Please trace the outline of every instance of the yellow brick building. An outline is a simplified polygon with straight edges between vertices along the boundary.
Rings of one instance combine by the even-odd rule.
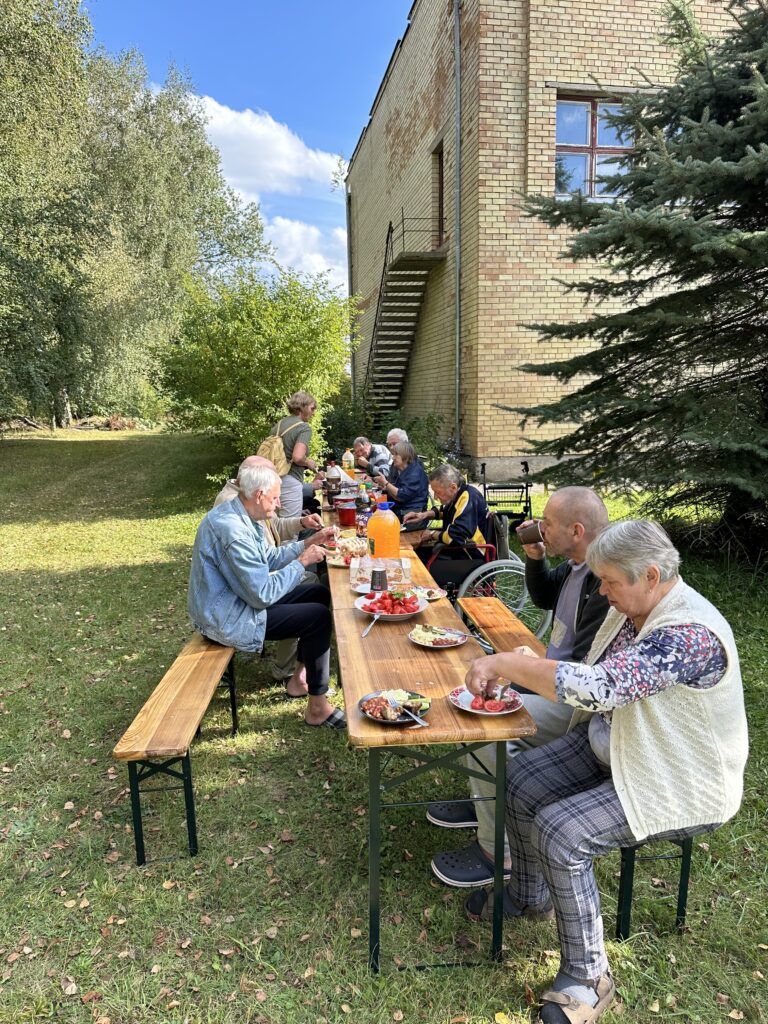
[[[458,430],[464,451],[487,464],[491,479],[517,475],[525,440],[518,417],[495,407],[496,403],[527,406],[557,398],[559,384],[520,372],[520,364],[568,357],[577,351],[573,344],[559,341],[545,349],[525,324],[583,316],[581,298],[567,295],[561,283],[586,272],[561,258],[566,236],[522,215],[520,196],[527,192],[555,193],[577,184],[594,191],[594,174],[620,147],[602,116],[611,99],[669,79],[674,58],[662,41],[661,4],[636,0],[415,0],[352,158],[347,177],[348,247],[351,291],[361,297],[360,344],[352,366],[357,388],[367,384],[384,410],[401,407],[408,416],[434,411],[444,416],[446,437]],[[705,33],[718,36],[730,23],[725,0],[694,0],[693,7]]]

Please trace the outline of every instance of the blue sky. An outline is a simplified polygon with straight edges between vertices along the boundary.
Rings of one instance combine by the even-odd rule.
[[[405,32],[411,0],[217,0],[85,0],[94,28],[94,41],[113,53],[134,48],[142,53],[153,81],[161,83],[171,62],[186,72],[207,107],[210,140],[220,149],[226,179],[246,197],[260,201],[268,237],[276,245],[279,261],[309,272],[328,269],[334,282],[346,286],[344,196],[331,190],[330,177],[339,154],[348,159],[368,118],[369,110],[397,39]]]

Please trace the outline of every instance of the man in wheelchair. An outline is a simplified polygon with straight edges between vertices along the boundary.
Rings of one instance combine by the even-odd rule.
[[[431,473],[429,479],[432,492],[441,505],[439,510],[434,508],[421,512],[409,512],[403,518],[404,524],[441,518],[441,528],[425,530],[416,551],[438,585],[447,589],[454,588],[485,560],[487,551],[492,550],[492,526],[486,501],[480,491],[468,485],[457,469],[447,464],[441,464]]]

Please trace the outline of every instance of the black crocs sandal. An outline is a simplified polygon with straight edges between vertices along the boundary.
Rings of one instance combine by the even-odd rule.
[[[494,895],[492,888],[477,890],[468,897],[464,904],[465,912],[470,919],[476,921],[491,921],[493,916]],[[522,909],[511,899],[505,886],[503,892],[504,918],[524,918],[534,921],[546,921],[554,918],[554,909],[550,900],[540,908],[527,907]]]

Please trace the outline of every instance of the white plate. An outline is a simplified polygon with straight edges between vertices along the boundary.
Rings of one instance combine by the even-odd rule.
[[[466,636],[452,634],[450,631],[441,631],[442,636],[437,633],[433,634],[435,640],[443,638],[451,641],[451,643],[442,643],[438,645],[433,642],[429,642],[416,638],[413,629],[407,636],[414,644],[428,648],[437,650],[448,649],[463,645],[470,638]],[[434,628],[439,629],[439,627]]]
[[[380,621],[404,621],[414,617],[422,612],[427,608],[428,602],[422,598],[419,598],[419,607],[416,611],[397,614],[381,614]],[[365,604],[371,603],[364,597],[360,597],[355,600],[354,604],[355,608],[367,615],[374,616],[376,612],[368,612],[362,607]]]
[[[484,715],[490,717],[495,717],[516,711],[523,706],[523,702],[520,696],[516,691],[512,690],[507,691],[510,697],[514,698],[505,710],[496,712],[490,712],[483,710],[476,710],[471,707],[471,703],[474,697],[464,686],[453,689],[448,695],[449,701],[456,707],[462,710],[475,714]]]
[[[388,590],[392,591],[396,591],[419,597],[424,597],[424,595],[417,592],[418,588],[401,583],[388,583]],[[370,582],[355,584],[352,588],[354,592],[365,595],[372,592]]]
[[[418,597],[423,597],[429,601],[433,601],[438,600],[447,596],[447,591],[438,587],[431,588],[420,586],[414,586],[410,588]]]

